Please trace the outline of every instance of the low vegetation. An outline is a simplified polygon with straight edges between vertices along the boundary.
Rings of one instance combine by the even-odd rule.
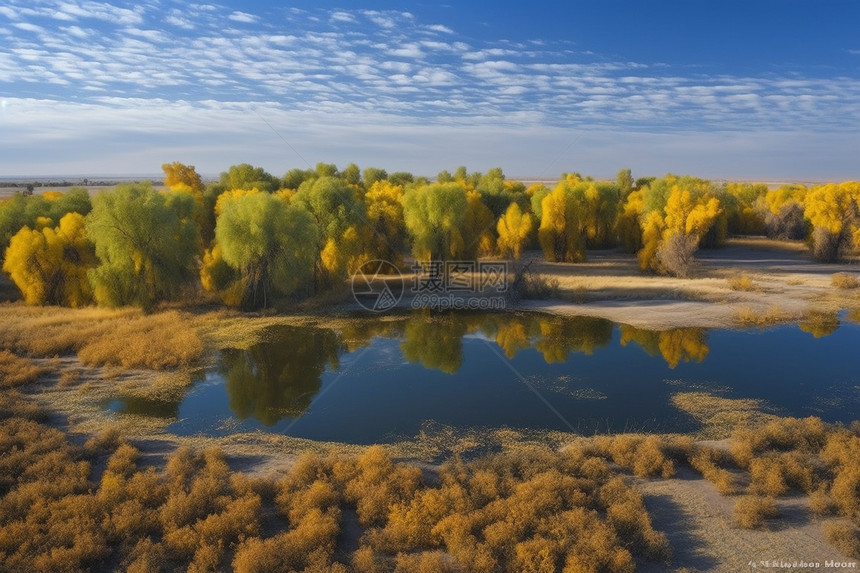
[[[835,288],[844,289],[855,289],[860,287],[860,282],[856,274],[844,272],[832,274],[831,283]]]
[[[43,310],[14,305],[3,307],[4,320],[0,325],[0,348],[21,355],[36,358],[45,358],[74,354],[85,364],[92,366],[115,366],[125,368],[145,368],[160,370],[190,367],[198,363],[204,352],[204,346],[187,314],[177,311],[167,311],[155,314],[145,314],[135,309],[110,310],[93,308],[80,310],[56,308]]]
[[[735,519],[741,528],[762,528],[778,517],[780,499],[787,495],[809,495],[810,507],[822,517],[825,537],[845,556],[857,556],[860,515],[860,427],[844,428],[813,418],[738,422],[726,449],[698,443],[688,436],[626,434],[576,439],[559,449],[527,443],[464,461],[455,455],[432,471],[396,461],[380,446],[367,447],[362,454],[304,453],[281,478],[251,478],[230,470],[222,450],[181,447],[169,455],[163,467],[146,464],[138,449],[110,430],[77,447],[61,432],[44,424],[45,414],[12,388],[0,394],[0,566],[5,570],[85,570],[117,567],[130,571],[461,571],[632,571],[637,562],[671,563],[672,553],[667,537],[655,528],[634,480],[672,478],[681,466],[696,469],[724,495],[741,494],[735,502]]]

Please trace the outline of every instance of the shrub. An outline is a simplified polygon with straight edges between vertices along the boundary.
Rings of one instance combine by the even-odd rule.
[[[847,557],[860,559],[860,529],[853,525],[841,522],[837,523],[830,522],[823,525],[823,530],[826,540],[832,545],[841,553]]]
[[[662,268],[671,275],[683,278],[687,277],[693,269],[695,261],[694,255],[698,249],[699,237],[695,235],[683,233],[675,233],[661,243],[656,252],[656,258]]]
[[[761,289],[751,278],[746,275],[739,275],[741,276],[733,277],[728,279],[728,284],[731,289],[737,291],[756,291]]]
[[[718,466],[718,464],[724,461],[725,455],[721,452],[712,448],[697,446],[694,450],[689,460],[692,467],[701,473],[705,479],[711,482],[716,486],[719,493],[723,495],[730,495],[737,492],[737,488],[734,476],[727,470]]]
[[[831,283],[833,287],[841,289],[854,289],[860,287],[860,281],[855,274],[844,272],[832,274]]]
[[[0,387],[4,388],[8,388],[25,384],[37,381],[42,374],[46,372],[46,369],[35,364],[29,359],[20,357],[7,350],[0,350]]]
[[[779,512],[772,498],[764,497],[756,495],[747,495],[738,498],[735,504],[734,512],[736,520],[740,526],[748,529],[752,529],[760,527],[766,519],[771,519],[778,516]]]

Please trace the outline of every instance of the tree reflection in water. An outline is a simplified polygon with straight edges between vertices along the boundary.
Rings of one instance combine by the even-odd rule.
[[[707,330],[700,328],[681,328],[658,331],[641,329],[627,325],[620,325],[621,345],[625,346],[631,342],[636,343],[651,356],[662,356],[670,368],[674,369],[680,362],[702,362],[709,353],[709,348],[707,344]]]
[[[463,338],[468,335],[479,334],[498,345],[508,359],[513,359],[520,351],[535,349],[547,364],[566,362],[572,352],[590,354],[610,344],[613,332],[613,322],[595,317],[565,317],[534,313],[485,314],[416,312],[404,317],[362,318],[339,323],[337,329],[288,326],[272,327],[265,332],[265,341],[246,349],[222,349],[219,372],[224,377],[231,409],[238,419],[255,418],[269,427],[285,417],[299,417],[306,411],[322,385],[322,376],[326,369],[337,370],[341,353],[358,351],[380,337],[400,341],[400,350],[404,359],[427,369],[453,374],[462,367],[464,359]],[[708,354],[707,331],[691,328],[657,331],[651,331],[621,325],[621,346],[634,341],[652,356],[661,355],[672,369],[681,362],[701,362]]]
[[[321,386],[321,377],[327,366],[333,369],[339,368],[339,356],[344,349],[339,337],[333,330],[304,327],[282,326],[268,329],[265,342],[259,343],[246,350],[234,349],[222,349],[220,372],[224,378],[231,409],[239,420],[252,417],[269,426],[273,425],[286,416],[297,417],[305,412]]]

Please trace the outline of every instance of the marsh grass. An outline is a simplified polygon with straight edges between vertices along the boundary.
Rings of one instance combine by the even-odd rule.
[[[760,401],[753,399],[731,399],[713,395],[705,392],[680,392],[672,395],[670,399],[673,405],[688,413],[701,423],[703,427],[698,433],[698,437],[710,439],[718,439],[727,437],[738,427],[756,426],[774,417],[762,411],[765,405]]]

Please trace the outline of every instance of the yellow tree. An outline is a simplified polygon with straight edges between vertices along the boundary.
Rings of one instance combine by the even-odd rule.
[[[804,218],[804,200],[808,189],[802,185],[785,185],[776,189],[768,190],[758,204],[758,209],[763,216],[765,231],[768,237],[782,239],[804,239],[807,234],[807,223]]]
[[[543,199],[541,205],[541,223],[538,231],[539,241],[544,252],[546,260],[552,262],[580,262],[585,260],[585,247],[581,219],[581,208],[567,180],[559,183],[552,192]]]
[[[402,262],[402,255],[405,238],[405,227],[402,202],[403,192],[402,186],[393,184],[386,180],[378,180],[371,185],[364,197],[367,210],[367,217],[368,225],[366,229],[371,234],[363,242],[366,246],[363,260],[381,259],[388,261],[399,267]]]
[[[816,259],[827,262],[835,261],[839,258],[843,249],[853,243],[860,245],[860,187],[859,182],[844,182],[840,184],[831,184],[812,187],[806,195],[804,202],[804,216],[813,225],[812,238],[813,255]]]
[[[531,214],[527,213],[524,214],[517,203],[512,203],[507,209],[505,213],[499,219],[497,226],[497,231],[499,236],[497,244],[499,249],[503,256],[518,259],[521,257],[522,250],[533,228],[533,220]]]
[[[37,305],[52,304],[76,307],[84,306],[92,301],[92,293],[86,272],[95,266],[96,262],[93,245],[86,238],[84,217],[78,213],[69,213],[62,218],[56,228],[45,226],[39,230],[33,230],[28,227],[22,228],[11,240],[3,267],[21,291],[27,304]]]
[[[642,220],[643,236],[643,247],[638,254],[641,267],[684,277],[688,273],[700,239],[711,227],[721,211],[719,199],[700,195],[696,201],[689,190],[673,184],[661,214],[660,210],[653,210],[647,213]]]
[[[193,218],[198,225],[202,237],[207,245],[214,236],[214,218],[206,210],[204,195],[205,187],[200,176],[193,165],[186,165],[179,162],[166,163],[161,166],[165,176],[164,185],[172,191],[184,192],[193,195],[195,204],[193,214]]]
[[[643,247],[641,218],[644,205],[644,190],[636,190],[628,194],[626,199],[617,218],[616,225],[618,237],[625,250],[631,254],[639,251]]]
[[[494,251],[494,237],[492,231],[495,218],[492,212],[482,201],[481,193],[469,189],[466,198],[467,202],[463,230],[464,249],[462,255],[466,259],[475,259],[480,255],[486,255]]]

